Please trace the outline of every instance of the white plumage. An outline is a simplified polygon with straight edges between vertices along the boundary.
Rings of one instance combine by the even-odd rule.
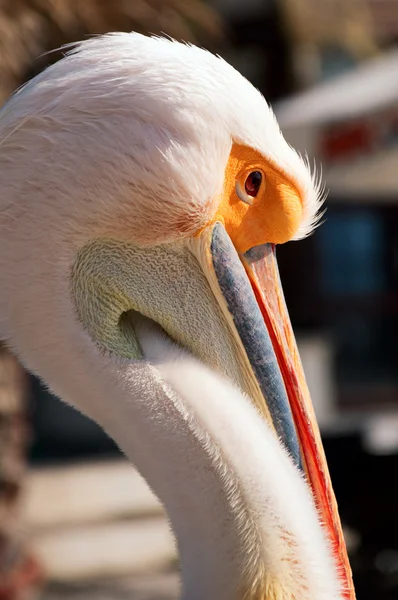
[[[80,323],[71,293],[70,273],[79,249],[92,239],[118,239],[140,246],[178,243],[204,228],[216,210],[215,200],[222,190],[226,165],[233,140],[255,149],[293,179],[303,198],[303,218],[295,238],[307,236],[316,223],[321,199],[306,164],[285,142],[272,113],[262,96],[227,63],[200,49],[159,38],[149,38],[136,34],[114,34],[85,41],[15,94],[0,112],[0,338],[8,342],[28,368],[40,375],[55,393],[97,421],[116,441],[143,474],[164,503],[170,517],[180,551],[184,599],[338,600],[341,596],[339,579],[308,488],[282,447],[242,393],[169,341],[159,329],[140,318],[134,326],[146,360],[127,360],[103,351]]]

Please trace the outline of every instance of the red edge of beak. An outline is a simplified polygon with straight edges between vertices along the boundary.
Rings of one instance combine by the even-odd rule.
[[[261,258],[248,264],[245,259],[244,264],[266,326],[270,336],[285,385],[301,448],[303,463],[320,517],[321,522],[330,541],[343,588],[343,597],[347,600],[356,600],[351,570],[335,497],[332,486],[319,430],[295,339],[284,298],[275,255],[275,246],[271,251]]]

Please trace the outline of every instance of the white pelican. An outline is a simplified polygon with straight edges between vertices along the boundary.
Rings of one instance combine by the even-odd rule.
[[[338,515],[320,439],[278,278],[273,245],[307,236],[316,224],[320,203],[318,190],[305,163],[285,142],[270,108],[258,91],[225,61],[195,47],[135,34],[114,34],[85,41],[17,92],[0,111],[0,339],[5,340],[29,370],[38,374],[56,394],[98,422],[115,440],[147,480],[168,511],[180,554],[184,600],[333,600],[355,597]]]

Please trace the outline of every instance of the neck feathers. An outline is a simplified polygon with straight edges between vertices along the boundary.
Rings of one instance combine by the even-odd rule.
[[[318,520],[316,510],[306,484],[281,445],[258,415],[247,398],[229,384],[188,356],[147,321],[137,323],[136,330],[145,355],[149,359],[147,379],[140,387],[147,396],[143,414],[148,415],[140,425],[140,439],[133,440],[130,430],[127,439],[121,435],[121,426],[111,432],[138,467],[164,503],[176,535],[181,561],[184,597],[190,600],[208,598],[246,600],[341,600],[340,585],[329,547]]]

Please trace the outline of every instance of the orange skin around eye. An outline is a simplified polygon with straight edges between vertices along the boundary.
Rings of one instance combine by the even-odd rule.
[[[302,217],[302,204],[299,192],[294,185],[259,153],[248,147],[234,143],[230,155],[225,174],[224,186],[221,200],[213,221],[220,221],[224,226],[238,252],[243,253],[255,246],[266,243],[279,244],[291,240],[298,228]],[[237,180],[244,192],[246,179],[252,171],[260,171],[264,176],[256,197],[248,196],[252,204],[247,204],[238,197],[236,190]]]

